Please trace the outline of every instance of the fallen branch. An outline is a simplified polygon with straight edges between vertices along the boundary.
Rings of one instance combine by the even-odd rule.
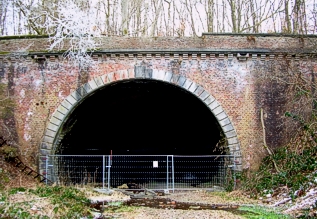
[[[283,204],[293,199],[291,198],[286,198],[278,202],[273,205],[270,206],[272,207],[276,207],[280,205],[281,204]]]
[[[263,132],[263,140],[264,148],[265,148],[271,157],[273,154],[271,150],[269,148],[266,143],[266,134],[264,121],[263,116],[263,110],[261,107],[261,121]],[[274,159],[272,157],[272,161],[276,171],[279,172],[280,172]]]

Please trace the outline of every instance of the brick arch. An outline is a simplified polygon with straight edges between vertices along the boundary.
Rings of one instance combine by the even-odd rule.
[[[189,91],[202,101],[211,111],[217,120],[226,138],[230,154],[236,156],[235,162],[241,163],[240,155],[241,155],[239,143],[235,129],[230,119],[223,109],[218,101],[201,86],[183,76],[169,72],[153,69],[146,69],[145,66],[135,66],[135,69],[121,70],[105,74],[94,78],[73,92],[66,98],[60,104],[52,115],[46,129],[40,148],[41,157],[48,155],[54,154],[55,150],[61,139],[60,132],[61,128],[64,124],[71,113],[83,100],[91,95],[100,88],[114,82],[135,79],[150,79],[172,84]],[[44,161],[40,159],[40,166],[44,165]],[[43,170],[43,166],[39,168]],[[237,169],[242,168],[237,166]]]

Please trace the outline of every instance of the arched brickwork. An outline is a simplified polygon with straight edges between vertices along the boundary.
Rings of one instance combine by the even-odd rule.
[[[70,94],[57,108],[51,117],[45,132],[40,148],[41,157],[55,153],[56,147],[60,140],[59,132],[70,114],[83,100],[94,93],[98,89],[111,83],[125,80],[138,79],[151,79],[173,84],[189,91],[206,104],[217,120],[222,130],[226,137],[229,150],[231,155],[236,155],[235,161],[241,163],[240,157],[241,155],[239,143],[235,129],[230,119],[217,100],[201,86],[183,76],[159,70],[151,69],[146,69],[145,66],[135,66],[135,69],[122,70],[105,74],[94,78]],[[42,159],[40,159],[40,170],[44,170],[44,163]],[[241,169],[241,167],[237,165],[237,170]]]

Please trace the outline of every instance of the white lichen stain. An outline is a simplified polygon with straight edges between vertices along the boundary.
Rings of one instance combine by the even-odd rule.
[[[34,114],[32,112],[28,112],[27,115],[26,120],[25,118],[24,132],[24,136],[23,136],[26,141],[29,141],[31,139],[31,135],[27,132],[32,129],[30,127],[30,125],[29,127],[28,121],[30,121],[30,118],[28,118]]]
[[[21,99],[25,98],[25,90],[23,88],[20,92],[20,96],[23,98]]]
[[[61,91],[58,93],[58,97],[61,99],[63,99],[64,98],[63,91]]]
[[[35,80],[35,82],[34,82],[36,87],[40,86],[41,85],[43,81],[41,80]]]

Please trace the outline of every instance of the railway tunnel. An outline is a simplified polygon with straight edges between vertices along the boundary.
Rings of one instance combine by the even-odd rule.
[[[172,167],[171,158],[162,155],[173,155],[173,172],[175,169],[175,179],[184,184],[179,187],[186,187],[199,184],[206,181],[212,175],[222,174],[224,162],[219,157],[217,162],[210,161],[217,158],[204,157],[208,155],[215,155],[226,154],[218,146],[225,146],[223,135],[218,122],[208,107],[198,97],[184,89],[172,84],[155,80],[135,79],[116,82],[105,86],[94,93],[79,104],[68,117],[60,132],[62,137],[56,154],[64,156],[63,161],[74,167],[81,163],[85,163],[90,172],[99,172],[95,178],[102,178],[99,167],[96,167],[96,158],[73,157],[68,155],[83,155],[87,156],[102,155],[111,155],[111,164],[106,159],[107,165],[112,165],[111,182],[112,186],[116,186],[133,181],[139,184],[144,183],[144,178],[162,179],[165,181],[165,170]],[[158,167],[151,166],[154,161],[158,162]],[[74,172],[73,178],[84,178],[84,176],[77,176]],[[151,169],[149,174],[145,169],[147,165]],[[88,171],[86,169],[78,172]],[[143,155],[152,155],[148,157]]]

